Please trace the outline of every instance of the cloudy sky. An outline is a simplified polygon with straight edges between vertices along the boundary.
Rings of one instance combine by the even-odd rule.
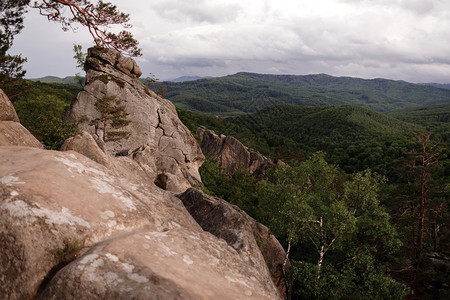
[[[143,50],[143,56],[136,59],[146,78],[151,73],[163,80],[184,76],[222,76],[242,71],[275,74],[303,74],[326,73],[331,75],[370,78],[380,77],[413,82],[429,82],[450,83],[450,0],[211,0],[109,0],[121,10],[130,14],[133,34],[138,39]],[[85,48],[92,45],[91,38],[83,27],[76,32],[63,32],[58,24],[50,23],[36,11],[31,10],[27,16],[23,32],[16,37],[11,53],[21,53],[29,59],[26,65],[29,79],[48,75],[65,76],[77,73],[73,56],[73,43],[82,44]]]

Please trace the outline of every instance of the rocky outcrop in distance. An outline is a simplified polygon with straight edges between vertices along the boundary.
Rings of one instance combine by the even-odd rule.
[[[173,131],[167,143],[154,127],[148,127],[154,134],[136,131],[134,143],[140,147],[120,148],[127,144],[108,145],[87,126],[86,130],[65,142],[61,151],[44,150],[41,144],[26,142],[33,136],[25,129],[15,132],[14,140],[6,138],[0,129],[0,260],[0,299],[280,299],[280,287],[276,281],[279,259],[269,258],[280,251],[275,240],[262,225],[257,223],[242,211],[219,199],[190,197],[196,191],[190,188],[190,176],[197,180],[198,168],[203,158],[198,145],[190,143],[193,139],[166,102],[156,97],[140,86],[134,91],[130,85],[125,93],[135,93],[145,104],[141,109],[144,116],[152,115],[146,109],[154,111],[149,102],[160,110],[167,109],[163,126],[166,133]],[[169,157],[176,155],[178,150],[193,156],[181,163],[176,163],[170,173],[162,169]],[[93,102],[95,91],[92,86],[84,90],[72,109],[80,104],[80,98],[87,97]],[[202,207],[209,201],[218,205],[217,213],[202,213]],[[122,71],[122,79],[132,83],[137,71],[134,66],[128,75]],[[101,90],[109,92],[108,81],[102,84],[94,80]],[[184,204],[172,191],[183,192]],[[14,124],[22,126],[17,122],[0,120],[0,124]],[[266,241],[259,248],[255,236]],[[215,229],[204,225],[218,223]],[[144,91],[147,96],[142,96],[138,91]]]
[[[205,155],[217,160],[220,166],[221,166],[230,174],[240,170],[247,170],[252,174],[257,176],[265,173],[265,169],[270,166],[274,166],[277,164],[283,162],[269,159],[252,149],[245,146],[238,140],[232,136],[218,135],[213,131],[202,126],[197,129],[196,133],[201,141],[201,149]]]
[[[126,155],[139,156],[141,164],[146,168],[148,175],[156,179],[163,177],[167,178],[165,186],[169,190],[176,192],[183,192],[192,185],[202,184],[198,170],[205,159],[194,137],[179,119],[174,106],[171,102],[157,95],[137,79],[142,74],[139,68],[132,59],[123,57],[120,53],[111,49],[105,49],[91,48],[85,66],[86,72],[86,84],[69,110],[67,119],[71,121],[80,121],[78,128],[81,132],[86,131],[97,140],[103,140],[103,130],[91,122],[101,116],[95,105],[96,101],[105,96],[115,96],[124,106],[128,114],[127,119],[132,122],[123,129],[130,133],[130,138],[107,142],[105,146],[106,152],[112,155]],[[108,124],[107,129],[113,131],[112,125]]]

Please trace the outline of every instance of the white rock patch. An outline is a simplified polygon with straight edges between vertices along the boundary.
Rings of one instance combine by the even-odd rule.
[[[114,262],[118,262],[119,260],[119,258],[117,256],[110,253],[106,253],[105,255],[110,261]]]
[[[116,286],[120,283],[123,282],[123,279],[120,279],[118,275],[112,272],[108,272],[103,275],[103,276],[105,280],[106,284],[108,287],[112,287]]]
[[[192,265],[193,263],[193,262],[188,255],[184,255],[183,257],[183,261],[188,265]]]
[[[102,171],[92,168],[87,167],[81,163],[72,161],[63,156],[59,156],[54,159],[62,163],[67,167],[68,167],[70,172],[76,171],[76,173],[81,174],[85,173],[90,174],[94,174],[100,176],[106,176],[106,174]],[[76,156],[75,159],[77,159]]]
[[[88,180],[93,184],[93,186],[99,193],[104,194],[110,194],[116,199],[120,201],[126,206],[129,211],[136,210],[136,208],[132,199],[126,195],[120,190],[113,185],[111,181],[104,178],[102,179],[96,178],[92,178]]]
[[[14,217],[30,217],[25,221],[32,223],[36,221],[36,218],[41,218],[45,219],[45,223],[51,225],[61,225],[65,224],[73,226],[77,225],[85,227],[90,228],[90,224],[83,219],[72,215],[69,209],[63,207],[60,212],[54,211],[36,204],[39,207],[30,207],[28,204],[21,200],[17,200],[11,201],[11,199],[8,199],[2,204],[1,209],[9,211],[10,215]]]
[[[144,283],[149,282],[148,278],[147,278],[144,276],[134,273],[130,274],[129,274],[126,276],[130,279],[139,283]]]
[[[8,176],[5,176],[0,179],[0,183],[1,183],[7,186],[10,186],[18,184],[25,184],[25,182],[23,182],[19,181],[19,178],[11,175],[6,175]]]

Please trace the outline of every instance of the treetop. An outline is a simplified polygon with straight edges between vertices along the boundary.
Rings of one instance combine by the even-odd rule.
[[[141,50],[138,46],[138,42],[129,31],[123,30],[118,33],[114,33],[109,31],[112,25],[120,25],[125,29],[129,29],[133,26],[129,23],[129,14],[124,13],[119,11],[116,5],[99,0],[95,5],[91,3],[93,1],[83,0],[42,0],[34,2],[33,7],[39,9],[41,15],[46,16],[49,21],[60,23],[65,31],[71,29],[75,30],[74,24],[77,23],[87,27],[97,46],[104,48],[112,48],[127,56],[141,56]],[[66,14],[66,7],[71,14]]]

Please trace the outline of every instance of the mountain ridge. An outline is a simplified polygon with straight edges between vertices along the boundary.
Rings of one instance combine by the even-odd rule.
[[[300,105],[323,106],[350,104],[366,107],[378,111],[389,111],[395,109],[424,105],[446,103],[450,102],[450,90],[443,89],[422,85],[379,78],[375,79],[365,79],[349,77],[336,77],[326,74],[304,75],[276,75],[241,72],[233,75],[178,83],[164,82],[159,83],[167,89],[165,96],[179,107],[188,110],[224,116],[229,115],[253,112],[264,107],[276,104],[291,104]]]

